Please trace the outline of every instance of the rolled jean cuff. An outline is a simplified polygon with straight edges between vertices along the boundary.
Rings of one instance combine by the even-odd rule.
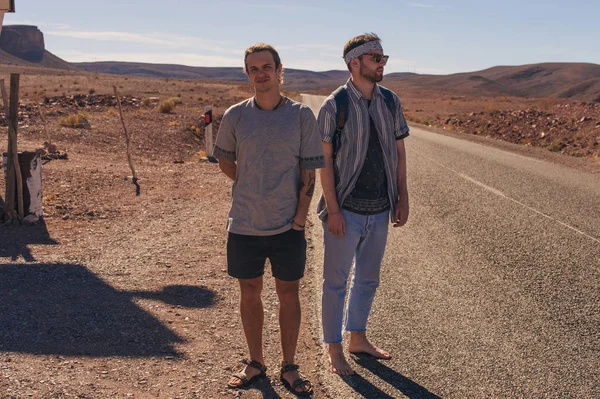
[[[347,329],[344,331],[352,333],[353,332],[365,332],[367,331],[366,327],[365,329]]]

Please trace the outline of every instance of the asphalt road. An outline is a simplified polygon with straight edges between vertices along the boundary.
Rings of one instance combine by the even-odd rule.
[[[352,357],[358,376],[342,378],[324,370],[321,377],[332,398],[600,398],[600,176],[564,166],[412,127],[410,137],[406,139],[411,213],[406,227],[391,230],[382,270],[382,277],[369,325],[369,337],[394,355],[388,362]],[[317,110],[324,97],[304,96],[303,100]],[[319,266],[323,247],[316,244],[313,260]],[[314,243],[322,243],[321,228],[313,228]],[[320,287],[314,286],[315,306],[320,306]],[[314,267],[314,274],[321,274],[321,267]]]

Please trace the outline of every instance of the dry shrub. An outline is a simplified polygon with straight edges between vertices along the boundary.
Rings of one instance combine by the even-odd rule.
[[[61,118],[59,122],[61,126],[75,128],[84,128],[86,125],[85,121],[89,121],[89,114],[83,112],[79,112],[79,113],[66,116]]]
[[[168,100],[164,100],[159,103],[159,112],[162,113],[171,113],[175,108],[175,103],[169,99]]]
[[[182,100],[177,97],[173,97],[166,100],[161,101],[159,105],[159,112],[164,113],[169,113],[173,111],[177,105],[182,104]]]

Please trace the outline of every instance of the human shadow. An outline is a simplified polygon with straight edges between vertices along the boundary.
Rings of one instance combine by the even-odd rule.
[[[181,285],[170,285],[165,287],[160,291],[128,291],[129,295],[134,297],[161,301],[168,304],[190,308],[206,308],[214,305],[216,301],[216,296],[213,291],[205,287]]]
[[[424,387],[399,373],[371,356],[363,354],[351,355],[356,363],[360,365],[392,386],[405,396],[412,399],[442,399]],[[352,387],[360,394],[359,390],[372,389],[373,387],[371,383],[359,377],[362,381]],[[382,392],[383,396],[363,396],[371,398],[387,398],[392,396],[390,396]],[[356,376],[351,377],[355,378]]]
[[[82,266],[75,264],[58,263],[54,264],[0,264],[0,352],[15,352],[52,355],[105,357],[112,356],[133,357],[180,356],[173,346],[185,341],[153,316],[136,305],[131,299],[138,296],[160,300],[170,304],[200,308],[212,306],[217,300],[214,292],[204,287],[169,286],[158,292],[130,292],[117,290]],[[195,298],[183,298],[186,294]]]
[[[58,243],[53,239],[50,236],[43,218],[41,218],[38,222],[33,225],[24,225],[0,226],[0,258],[9,258],[15,262],[20,256],[27,262],[35,262],[35,258],[30,250],[29,245],[57,245]]]
[[[362,397],[365,398],[389,399],[393,399],[396,397],[391,396],[380,389],[364,378],[360,374],[356,373],[351,376],[339,376],[342,380]]]

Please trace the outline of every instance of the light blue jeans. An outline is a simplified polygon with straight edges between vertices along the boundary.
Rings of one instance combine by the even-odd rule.
[[[389,212],[384,212],[374,215],[360,215],[341,209],[345,222],[345,235],[339,238],[327,231],[327,223],[323,222],[324,234],[324,263],[322,309],[323,341],[328,344],[342,343],[342,323],[345,315],[344,331],[361,332],[365,331],[374,296],[380,280],[380,269],[387,241],[389,218]],[[351,269],[354,264],[353,273],[346,309],[344,307],[347,280]]]

